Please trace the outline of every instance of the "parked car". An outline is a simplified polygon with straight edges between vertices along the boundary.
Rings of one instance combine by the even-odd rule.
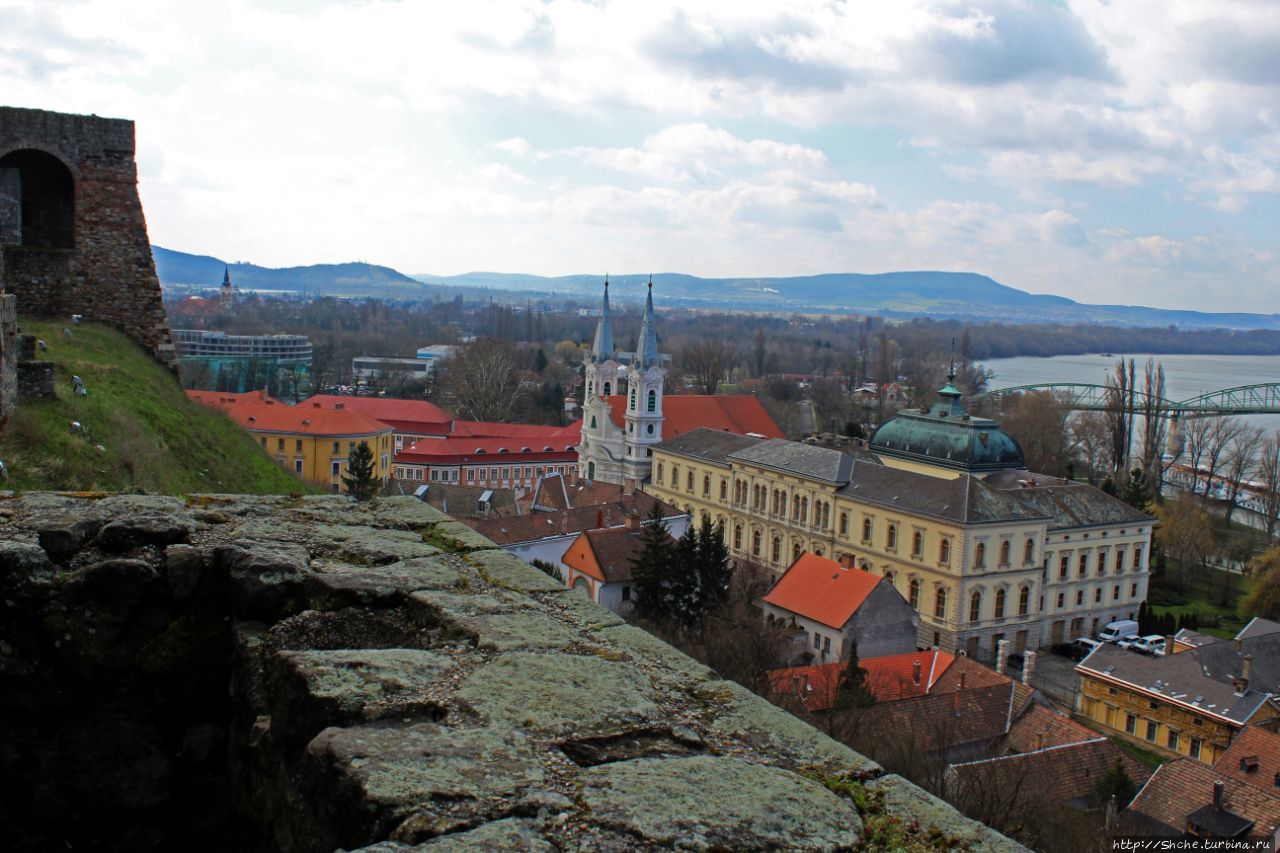
[[[1097,636],[1100,641],[1108,643],[1115,643],[1126,637],[1139,635],[1139,624],[1133,620],[1117,620],[1107,624]]]
[[[1138,652],[1155,656],[1163,656],[1165,653],[1165,638],[1161,635],[1148,635],[1137,639],[1130,647]]]
[[[1130,635],[1122,638],[1117,641],[1116,644],[1119,648],[1123,649],[1132,650],[1134,645],[1142,638],[1136,635]]]
[[[1075,651],[1073,655],[1073,659],[1077,660],[1082,660],[1102,645],[1100,642],[1086,637],[1076,638],[1072,645]]]

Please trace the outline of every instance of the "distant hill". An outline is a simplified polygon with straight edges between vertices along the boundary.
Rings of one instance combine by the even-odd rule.
[[[1028,293],[975,273],[928,271],[873,274],[842,273],[789,277],[702,278],[678,273],[654,274],[653,279],[665,306],[779,313],[860,313],[902,318],[917,316],[1014,323],[1098,323],[1112,325],[1194,328],[1280,329],[1280,314],[1214,313],[1120,305],[1090,305],[1059,296]],[[230,264],[232,279],[243,290],[289,291],[325,295],[421,298],[447,291],[496,291],[518,297],[568,297],[594,301],[600,294],[601,277],[595,274],[548,277],[517,273],[476,272],[449,276],[426,274],[406,275],[386,267],[360,263],[270,269],[249,264]],[[153,247],[161,284],[212,287],[221,282],[225,261]],[[615,293],[621,300],[640,293],[648,275],[613,275],[610,280],[619,286]]]
[[[70,338],[61,334],[62,323],[22,321],[23,330],[47,341],[49,350],[40,357],[55,362],[57,399],[23,401],[0,433],[0,458],[5,460],[10,476],[4,488],[126,492],[136,489],[167,494],[226,492],[268,494],[308,493],[314,490],[276,464],[247,433],[223,414],[188,400],[174,375],[123,334],[108,327],[89,324],[76,325]],[[89,392],[87,398],[74,396],[71,376],[81,376]],[[73,435],[68,425],[75,420],[84,430]]]

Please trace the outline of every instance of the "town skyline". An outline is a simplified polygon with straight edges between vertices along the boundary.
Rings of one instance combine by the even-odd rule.
[[[108,2],[45,6],[6,2],[0,76],[10,105],[126,115],[137,122],[140,186],[155,242],[277,266],[363,258],[410,272],[447,274],[486,269],[556,275],[588,269],[675,269],[701,276],[760,276],[932,269],[977,272],[1017,288],[1090,302],[1215,310],[1229,286],[1234,309],[1271,313],[1276,283],[1276,82],[1280,13],[1259,3],[1106,6],[1101,3],[913,5],[871,12],[818,5],[724,9],[617,3],[600,8],[573,3],[422,10],[395,4],[330,4],[290,9],[245,3],[148,11],[149,5]]]

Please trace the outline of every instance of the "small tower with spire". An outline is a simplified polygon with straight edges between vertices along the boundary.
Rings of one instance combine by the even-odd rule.
[[[657,346],[655,317],[652,292],[653,283],[650,275],[647,296],[635,353],[629,368],[627,405],[624,418],[626,431],[623,479],[639,483],[649,476],[652,465],[653,446],[662,441],[663,408],[663,389],[665,376]]]
[[[589,480],[601,479],[611,482],[620,476],[617,469],[621,454],[620,430],[612,421],[612,410],[608,398],[619,392],[619,364],[614,346],[609,300],[609,281],[606,273],[600,314],[592,347],[585,364],[585,389],[579,457],[579,475]]]
[[[219,300],[220,310],[225,313],[231,309],[234,305],[236,300],[237,290],[233,285],[230,279],[229,272],[229,266],[224,265],[224,276],[219,293]]]

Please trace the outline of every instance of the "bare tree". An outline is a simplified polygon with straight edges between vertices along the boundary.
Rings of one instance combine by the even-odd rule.
[[[1280,518],[1280,431],[1276,431],[1264,438],[1261,442],[1256,465],[1256,476],[1262,488],[1262,513],[1265,531],[1268,543],[1274,541],[1278,522]]]
[[[1027,469],[1054,476],[1063,476],[1066,472],[1066,464],[1069,458],[1066,422],[1069,409],[1052,391],[1030,391],[1012,398],[1002,416],[1002,427],[1016,438],[1023,450]]]
[[[1211,492],[1215,476],[1219,474],[1229,446],[1243,430],[1245,423],[1235,416],[1211,418],[1212,422],[1208,431],[1204,454],[1205,476],[1205,493],[1207,497]]]
[[[518,380],[515,346],[509,342],[492,339],[483,339],[470,344],[453,358],[441,366],[442,382],[447,390],[445,397],[459,416],[482,421],[502,421],[510,418],[524,392]]]
[[[1118,480],[1127,474],[1129,457],[1132,444],[1135,410],[1135,367],[1133,359],[1129,359],[1128,364],[1122,358],[1117,360],[1112,375],[1106,379],[1106,413],[1111,438],[1112,456],[1112,475]]]
[[[1088,479],[1091,484],[1095,483],[1098,476],[1106,473],[1112,456],[1111,437],[1106,414],[1099,412],[1082,412],[1072,417],[1069,422],[1069,431],[1074,449],[1086,466]]]
[[[715,394],[721,382],[725,380],[729,372],[738,360],[738,355],[733,346],[721,340],[706,338],[687,346],[682,353],[681,363],[694,377],[696,385],[701,392],[708,395]]]
[[[1192,494],[1198,494],[1199,487],[1200,468],[1205,456],[1214,419],[1206,417],[1199,417],[1186,419],[1184,430],[1187,464],[1190,470],[1190,490]]]
[[[1239,432],[1232,440],[1226,452],[1224,466],[1224,472],[1227,482],[1226,524],[1230,524],[1231,517],[1237,506],[1245,481],[1251,478],[1259,461],[1259,452],[1265,433],[1261,427],[1244,424]]]
[[[1169,412],[1166,398],[1165,372],[1162,365],[1155,363],[1153,359],[1148,359],[1144,368],[1141,408],[1141,465],[1146,476],[1154,483],[1155,494],[1159,495],[1162,490],[1165,467],[1162,463],[1163,449],[1167,437]]]

